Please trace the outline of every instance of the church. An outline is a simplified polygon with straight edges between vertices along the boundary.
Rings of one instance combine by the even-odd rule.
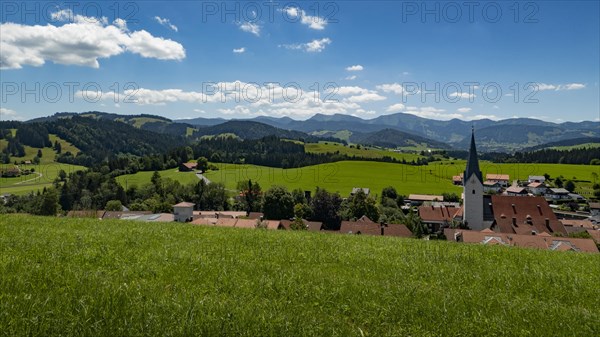
[[[544,198],[532,196],[526,197],[519,197],[503,195],[484,195],[483,177],[479,164],[475,141],[475,134],[474,129],[472,131],[468,158],[464,173],[462,221],[469,229],[478,231],[489,230],[500,233],[531,235],[552,235],[556,234],[567,235],[566,229],[556,216]]]

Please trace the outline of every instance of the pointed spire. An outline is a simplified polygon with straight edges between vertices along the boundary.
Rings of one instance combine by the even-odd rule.
[[[483,183],[482,174],[479,168],[478,158],[476,148],[474,134],[474,126],[472,126],[472,131],[471,140],[468,159],[466,168],[464,176],[465,181],[471,177],[474,173],[481,183],[482,181]]]

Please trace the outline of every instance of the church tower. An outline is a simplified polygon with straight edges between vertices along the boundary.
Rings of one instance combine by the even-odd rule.
[[[473,230],[480,230],[484,229],[483,218],[483,183],[482,174],[479,168],[479,166],[474,136],[474,129],[472,129],[471,141],[470,146],[466,169],[463,176],[464,195],[463,206],[463,218],[466,225]]]

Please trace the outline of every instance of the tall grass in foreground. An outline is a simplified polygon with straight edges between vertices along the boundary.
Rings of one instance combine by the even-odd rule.
[[[292,336],[473,335],[600,336],[600,255],[556,252],[391,238],[207,227],[170,223],[166,224],[50,218],[13,215],[0,217],[0,334],[12,336],[84,335],[89,336],[188,336],[199,335]]]

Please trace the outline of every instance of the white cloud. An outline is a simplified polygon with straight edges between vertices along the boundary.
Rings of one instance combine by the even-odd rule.
[[[316,39],[310,42],[302,44],[291,44],[281,45],[279,46],[287,49],[296,50],[303,50],[307,52],[320,52],[325,49],[327,45],[331,44],[332,41],[328,38],[324,38],[319,40]]]
[[[345,69],[348,71],[352,71],[350,72],[357,71],[361,71],[365,68],[361,65],[352,65],[354,66],[350,66]]]
[[[358,77],[355,75],[350,75],[352,76],[348,76],[344,79],[349,80],[354,80]]]
[[[328,90],[329,93],[334,93],[338,95],[345,96],[363,94],[373,92],[367,89],[356,86],[343,86],[334,88]]]
[[[249,22],[245,22],[243,23],[239,23],[239,26],[241,30],[255,35],[258,36],[260,36],[261,26],[255,23]]]
[[[14,110],[6,108],[0,108],[0,121],[5,120],[23,120],[23,118],[17,114]]]
[[[376,101],[381,101],[387,99],[387,98],[378,94],[373,92],[368,92],[370,93],[365,93],[358,95],[352,96],[347,98],[347,101],[355,103],[362,103]]]
[[[540,91],[549,91],[547,90],[559,91],[568,90],[566,91],[573,90],[577,90],[584,89],[587,85],[580,83],[556,84],[555,84],[537,83],[537,89]]]
[[[458,107],[457,112],[463,113],[467,113],[471,111],[473,109],[466,107],[462,107],[464,108],[459,108]]]
[[[498,117],[494,115],[487,115],[479,114],[481,115],[470,116],[463,118],[466,120],[477,120],[486,119],[495,120],[499,120],[499,117]]]
[[[400,112],[404,110],[405,109],[405,105],[401,103],[397,103],[390,106],[385,110],[388,112]]]
[[[199,109],[193,109],[194,112],[201,113],[205,113],[205,110]]]
[[[450,94],[449,93],[449,97],[458,98],[456,97],[463,99],[467,99],[471,100],[477,96],[475,94],[471,94],[467,92],[455,92]]]
[[[389,84],[384,84],[376,86],[376,88],[383,91],[383,92],[390,93],[399,94],[399,95],[404,93],[405,89],[404,88],[401,84],[396,83],[393,83]]]
[[[406,108],[405,113],[412,114],[421,117],[433,119],[443,120],[447,120],[455,118],[464,118],[462,114],[454,113],[443,113],[446,111],[443,109],[438,109],[434,107],[416,107],[410,106]]]
[[[184,46],[174,41],[154,36],[144,30],[129,32],[124,20],[117,20],[112,24],[108,24],[106,18],[96,19],[72,14],[69,10],[63,10],[53,14],[53,18],[64,20],[71,16],[73,22],[58,26],[49,24],[45,26],[37,25],[32,26],[13,23],[6,23],[0,24],[0,48],[2,52],[0,56],[0,69],[21,69],[24,65],[35,66],[42,66],[47,61],[65,65],[75,65],[99,68],[98,58],[107,58],[128,52],[140,55],[146,58],[154,58],[164,60],[180,60],[186,57]]]
[[[242,48],[233,49],[233,53],[244,53],[246,51],[245,47],[240,47]]]
[[[328,23],[326,19],[321,17],[307,15],[305,11],[299,8],[295,7],[287,7],[283,10],[290,19],[295,19],[300,18],[300,22],[305,25],[309,26],[309,28],[316,30],[323,30]]]
[[[165,18],[162,18],[158,16],[155,16],[154,19],[160,24],[176,32],[178,32],[178,27],[172,24],[169,19]]]

